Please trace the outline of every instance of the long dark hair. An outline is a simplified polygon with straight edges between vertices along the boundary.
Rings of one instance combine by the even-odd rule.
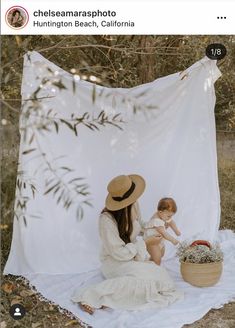
[[[18,13],[20,17],[21,15],[21,14],[19,10],[15,10],[12,14],[12,16],[15,16],[17,12]]]
[[[126,244],[129,243],[130,243],[130,237],[133,230],[133,226],[131,214],[132,204],[130,204],[130,205],[122,209],[114,211],[109,210],[106,208],[103,209],[101,213],[107,212],[111,214],[117,223],[119,233],[120,237]]]

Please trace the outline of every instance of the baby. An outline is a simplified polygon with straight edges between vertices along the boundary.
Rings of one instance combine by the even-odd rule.
[[[159,242],[154,243],[156,244],[147,245],[147,249],[152,259],[156,264],[160,265],[162,258],[165,252],[164,239],[168,240],[176,245],[180,242],[169,234],[166,230],[169,226],[178,237],[181,233],[172,218],[172,216],[177,212],[177,207],[175,201],[171,198],[164,198],[159,201],[156,213],[152,217],[149,222],[144,224],[144,240],[151,236],[161,236],[164,238]]]

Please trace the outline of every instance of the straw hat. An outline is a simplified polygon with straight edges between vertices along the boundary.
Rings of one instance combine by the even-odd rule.
[[[141,176],[132,174],[133,175],[122,175],[118,176],[111,180],[107,187],[109,193],[106,199],[105,205],[107,209],[113,211],[118,210],[124,208],[133,203],[141,196],[145,189],[145,180]]]

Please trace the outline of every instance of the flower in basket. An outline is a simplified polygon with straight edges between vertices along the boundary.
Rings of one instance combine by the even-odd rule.
[[[199,287],[207,287],[215,285],[219,280],[222,273],[223,254],[220,247],[219,243],[210,244],[210,242],[203,240],[197,240],[191,243],[186,241],[182,242],[177,248],[177,255],[180,261],[180,269],[183,279],[187,282],[194,286]]]
[[[216,243],[212,244],[207,241],[201,240],[199,241],[195,241],[191,243],[187,242],[183,242],[178,246],[176,255],[179,257],[180,262],[200,263],[204,263],[219,262],[223,261],[223,254],[220,247],[219,243]]]

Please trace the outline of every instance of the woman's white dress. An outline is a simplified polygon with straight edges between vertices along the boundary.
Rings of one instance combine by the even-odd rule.
[[[133,216],[133,231],[131,235],[131,242],[127,244],[120,238],[116,222],[112,216],[107,213],[102,213],[99,219],[99,232],[102,243],[102,249],[100,255],[100,259],[102,264],[101,271],[106,279],[102,282],[84,288],[75,292],[72,298],[72,302],[83,302],[95,308],[99,308],[103,305],[116,309],[132,310],[150,308],[159,308],[164,307],[178,300],[183,298],[183,293],[175,288],[174,284],[167,271],[161,266],[156,265],[154,262],[149,260],[150,256],[146,249],[146,245],[143,239],[138,236],[141,230],[141,226],[139,221],[135,214]],[[137,208],[133,208],[133,214]]]

